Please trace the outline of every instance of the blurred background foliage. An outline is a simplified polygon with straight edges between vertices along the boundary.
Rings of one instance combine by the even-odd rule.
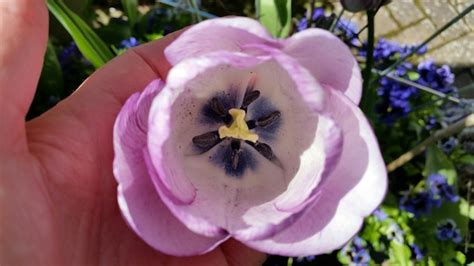
[[[474,245],[471,241],[474,212],[472,195],[474,174],[474,127],[464,128],[461,121],[474,112],[474,86],[471,80],[463,81],[461,86],[451,66],[440,64],[426,58],[426,52],[430,50],[430,42],[424,47],[376,38],[374,42],[373,61],[370,65],[372,79],[368,90],[373,104],[364,107],[377,135],[386,163],[391,162],[428,139],[428,148],[389,172],[389,190],[383,205],[367,218],[361,231],[341,249],[330,254],[297,258],[270,256],[264,265],[464,265],[468,263],[472,266]],[[366,26],[352,22],[352,16],[343,15],[339,1],[294,0],[290,1],[268,0],[252,0],[232,1],[164,0],[159,2],[148,0],[47,0],[50,13],[50,36],[42,73],[34,101],[28,114],[28,119],[38,116],[69,95],[96,69],[114,57],[137,45],[158,39],[171,32],[208,18],[228,16],[245,16],[259,19],[276,37],[285,37],[295,32],[314,27],[330,30],[345,42],[352,50],[363,69],[367,67],[369,50]],[[390,72],[383,74],[388,67],[404,57],[408,57]],[[472,71],[474,61],[471,57],[471,65],[463,67],[463,71]]]

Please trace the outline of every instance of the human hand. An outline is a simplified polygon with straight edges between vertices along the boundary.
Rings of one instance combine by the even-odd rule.
[[[116,58],[94,73],[69,97],[41,116],[27,123],[25,117],[32,100],[40,74],[47,41],[48,15],[44,0],[17,0],[13,1],[0,1],[0,33],[4,40],[0,48],[0,212],[0,265],[194,265],[259,265],[265,260],[265,255],[249,249],[234,240],[227,241],[210,253],[196,257],[176,258],[158,252],[147,245],[129,229],[122,218],[117,204],[116,183],[112,173],[112,129],[117,114],[128,97],[133,93],[142,89],[152,80],[158,78],[164,79],[170,67],[163,54],[163,50],[179,33],[172,34],[158,41],[135,48]]]

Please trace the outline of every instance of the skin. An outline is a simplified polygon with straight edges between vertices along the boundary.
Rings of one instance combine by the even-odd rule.
[[[0,32],[3,40],[0,52],[0,265],[211,265],[261,265],[265,258],[264,254],[251,250],[235,240],[229,240],[211,252],[202,256],[178,258],[165,255],[147,245],[129,229],[122,218],[117,205],[116,184],[112,172],[113,149],[112,144],[112,128],[117,114],[128,97],[133,93],[142,90],[152,79],[165,78],[170,67],[163,55],[163,50],[180,32],[172,34],[158,41],[138,47],[116,58],[90,76],[72,95],[38,118],[25,123],[25,116],[33,98],[41,70],[48,34],[48,14],[44,0],[17,0],[13,1],[0,1]]]

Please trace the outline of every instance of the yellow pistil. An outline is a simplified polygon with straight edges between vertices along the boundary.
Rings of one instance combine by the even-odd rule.
[[[245,119],[246,112],[243,110],[235,108],[229,109],[229,114],[233,117],[233,121],[230,127],[225,126],[221,126],[218,130],[219,136],[222,139],[226,137],[229,137],[242,140],[249,141],[256,143],[258,139],[258,135],[254,133],[250,132],[250,131],[246,122]]]

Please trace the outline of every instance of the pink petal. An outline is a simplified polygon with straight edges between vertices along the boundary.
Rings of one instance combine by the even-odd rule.
[[[321,109],[323,90],[306,70],[298,65],[294,60],[281,53],[277,57],[262,56],[256,57],[238,53],[217,52],[183,61],[175,66],[169,73],[167,85],[156,98],[150,111],[149,138],[148,146],[150,167],[156,169],[158,182],[154,182],[158,191],[168,191],[172,196],[161,193],[164,202],[176,216],[191,230],[200,234],[211,236],[228,232],[240,240],[259,239],[271,236],[297,220],[299,214],[295,214],[293,208],[299,207],[298,212],[305,204],[306,198],[300,197],[295,201],[284,197],[278,198],[287,188],[291,180],[302,167],[304,172],[300,174],[302,180],[316,179],[311,186],[307,186],[304,195],[310,198],[326,167],[326,160],[335,159],[328,153],[338,149],[339,142],[328,137],[337,131],[330,119],[319,115],[317,110]],[[236,179],[226,176],[221,168],[209,163],[208,156],[194,155],[190,149],[192,137],[212,129],[196,126],[200,111],[200,104],[209,100],[215,93],[232,85],[236,91],[244,92],[247,82],[254,73],[257,77],[255,87],[261,90],[262,95],[272,100],[282,111],[282,116],[287,116],[281,132],[286,137],[281,143],[277,140],[273,144],[281,162],[279,165],[264,159],[259,160],[259,168],[248,172],[243,177]],[[188,202],[180,202],[173,199],[185,197],[186,185],[195,189],[195,198]],[[300,158],[301,153],[309,149],[316,152],[319,160],[314,161],[309,153]],[[290,185],[297,188],[302,193],[302,185]],[[275,206],[278,201],[284,212]],[[306,130],[298,130],[304,126]],[[304,164],[300,165],[301,158]],[[253,155],[258,158],[259,154]]]
[[[320,83],[341,91],[356,104],[360,102],[362,91],[362,80],[360,70],[354,57],[348,47],[339,39],[328,31],[317,29],[308,29],[295,34],[286,41],[284,52],[297,59],[299,63],[309,70],[312,74]]]
[[[288,228],[270,239],[259,241],[247,241],[246,245],[264,252],[289,256],[306,256],[330,252],[340,247],[350,239],[361,227],[364,217],[370,214],[380,204],[384,197],[387,185],[387,175],[384,163],[380,153],[376,139],[368,122],[358,107],[340,92],[334,90],[328,102],[328,111],[343,129],[344,146],[341,158],[335,169],[327,179],[324,185],[320,190],[320,194],[318,198],[298,221]]]
[[[187,58],[203,55],[210,52],[221,51],[240,51],[243,44],[262,43],[274,46],[278,46],[277,41],[273,40],[269,34],[262,25],[253,19],[242,17],[232,17],[228,18],[221,18],[204,21],[188,29],[184,32],[171,44],[165,50],[166,59],[173,65]]]
[[[123,215],[129,226],[146,242],[155,249],[170,255],[183,256],[202,254],[214,249],[217,245],[226,239],[225,237],[210,238],[198,235],[187,229],[180,221],[175,218],[161,200],[150,179],[142,154],[142,150],[146,145],[146,137],[148,114],[152,100],[163,87],[163,82],[156,80],[149,85],[142,94],[136,93],[129,98],[118,116],[114,129],[114,147],[115,153],[114,164],[114,174],[118,183],[118,202]]]

